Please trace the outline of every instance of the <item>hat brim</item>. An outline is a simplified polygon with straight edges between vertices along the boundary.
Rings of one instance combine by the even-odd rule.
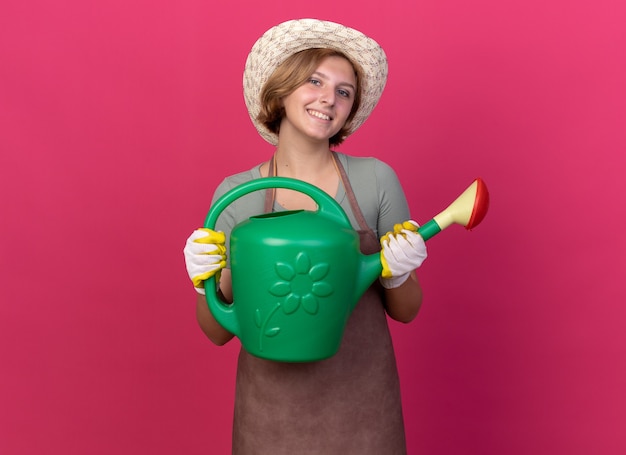
[[[243,80],[245,102],[252,121],[260,135],[268,142],[276,146],[279,138],[256,120],[260,111],[260,94],[268,79],[279,65],[292,55],[303,50],[315,48],[328,48],[340,51],[360,66],[363,72],[361,91],[361,103],[350,124],[347,135],[351,134],[358,129],[369,116],[379,100],[386,83],[388,70],[386,55],[377,42],[356,30],[337,23],[313,19],[300,19],[285,22],[271,28],[260,37],[253,46],[246,61]]]

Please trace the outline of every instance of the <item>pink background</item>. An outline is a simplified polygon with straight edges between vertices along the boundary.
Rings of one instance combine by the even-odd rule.
[[[237,343],[218,349],[205,339],[195,323],[194,296],[184,270],[182,248],[187,235],[204,220],[212,192],[222,177],[267,159],[273,150],[253,130],[243,103],[241,75],[245,58],[254,40],[271,25],[294,17],[319,17],[349,24],[377,39],[389,53],[390,77],[383,98],[369,121],[340,149],[349,154],[378,156],[398,169],[415,218],[423,224],[481,175],[492,193],[491,208],[483,224],[469,234],[457,225],[429,242],[430,257],[420,272],[427,299],[417,320],[407,326],[391,323],[401,376],[410,454],[626,454],[626,337],[624,156],[626,149],[626,17],[622,0],[554,1],[447,0],[290,2],[275,6],[257,1],[143,0],[72,1],[4,0],[0,20],[0,454],[228,454]]]

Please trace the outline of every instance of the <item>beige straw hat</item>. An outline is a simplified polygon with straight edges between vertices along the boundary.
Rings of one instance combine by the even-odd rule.
[[[277,67],[290,56],[303,50],[314,48],[331,48],[344,53],[347,57],[361,66],[363,73],[361,103],[350,125],[348,134],[353,134],[368,117],[378,102],[386,82],[388,69],[386,55],[377,42],[358,31],[336,23],[313,19],[300,19],[285,22],[271,28],[260,37],[251,49],[246,62],[243,80],[245,101],[252,121],[262,137],[271,144],[276,145],[279,138],[256,120],[260,110],[260,93],[266,82]]]

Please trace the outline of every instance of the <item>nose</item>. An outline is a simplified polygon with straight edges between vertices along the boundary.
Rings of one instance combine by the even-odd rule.
[[[334,105],[335,97],[335,93],[334,89],[329,87],[325,87],[320,94],[320,98],[319,99],[321,103],[330,105]]]

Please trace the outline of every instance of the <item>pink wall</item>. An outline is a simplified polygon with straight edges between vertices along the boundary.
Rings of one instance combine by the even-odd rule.
[[[624,196],[626,108],[625,11],[620,0],[572,1],[347,1],[291,2],[271,9],[266,2],[146,1],[25,1],[3,2],[0,27],[0,454],[226,454],[229,448],[236,343],[218,349],[203,338],[194,320],[194,293],[187,280],[181,251],[188,233],[203,221],[214,188],[223,176],[265,160],[272,152],[251,127],[242,99],[241,76],[245,57],[254,40],[271,25],[290,18],[312,16],[348,23],[376,38],[388,52],[391,72],[386,93],[369,122],[341,148],[345,153],[380,156],[398,169],[416,219],[424,223],[480,175],[487,181],[493,201],[485,223],[470,234],[457,226],[429,242],[430,256],[420,273],[427,299],[417,320],[408,326],[392,325],[401,373],[410,454],[621,454],[626,452],[626,374]]]

